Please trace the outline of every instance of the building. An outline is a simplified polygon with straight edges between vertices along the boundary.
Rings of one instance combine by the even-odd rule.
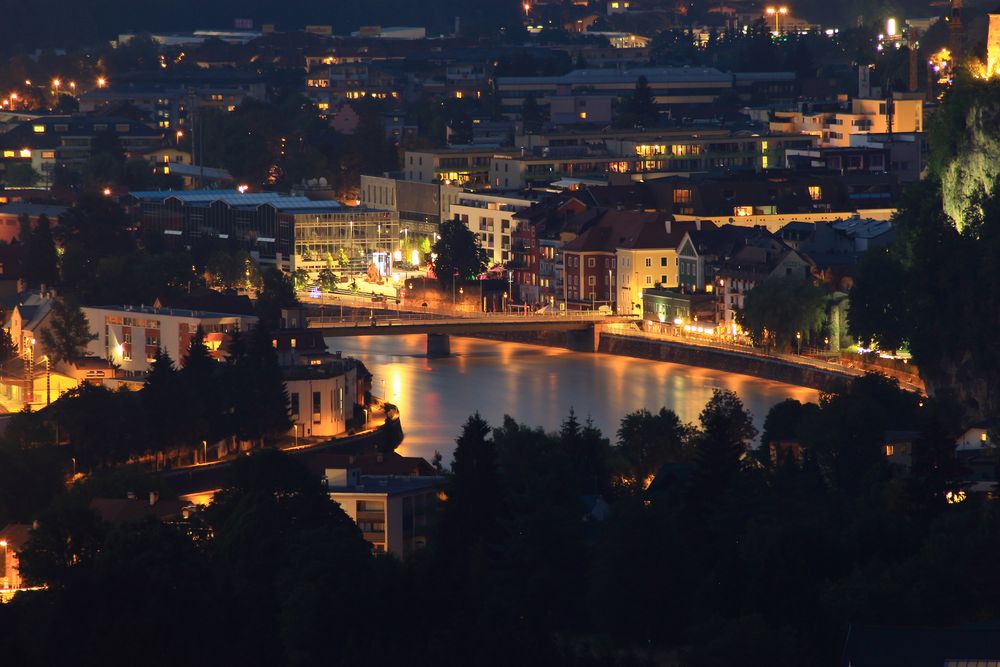
[[[472,193],[462,193],[450,207],[450,219],[460,219],[478,238],[483,249],[487,251],[490,265],[503,265],[512,260],[512,235],[518,226],[515,214],[531,205],[534,200],[512,196]]]
[[[819,137],[821,147],[851,147],[852,136],[868,134],[923,133],[923,97],[907,94],[897,94],[889,98],[856,98],[852,100],[849,110],[823,111],[776,111],[770,125],[771,132],[781,133],[805,133]]]
[[[504,113],[518,114],[528,97],[534,97],[541,106],[550,106],[552,97],[562,95],[591,94],[604,97],[624,98],[632,94],[640,77],[645,77],[658,107],[665,111],[683,112],[698,107],[709,107],[722,95],[735,94],[749,102],[752,95],[765,96],[772,101],[793,100],[795,96],[795,76],[792,72],[770,73],[741,73],[737,75],[706,67],[641,67],[637,68],[577,69],[563,75],[551,76],[497,77],[494,83]]]
[[[635,314],[643,311],[643,291],[656,287],[676,287],[679,283],[679,263],[677,250],[683,238],[690,232],[715,227],[711,222],[703,224],[698,221],[674,222],[666,214],[658,213],[641,214],[645,219],[633,233],[618,240],[616,249],[617,285],[616,305],[618,314]]]
[[[132,217],[138,224],[143,235],[164,237],[168,242],[188,246],[197,239],[207,237],[228,241],[245,250],[260,264],[276,266],[288,273],[300,268],[313,273],[327,267],[329,259],[344,262],[353,270],[364,270],[374,262],[383,276],[390,274],[395,252],[400,249],[398,218],[389,211],[343,206],[334,200],[312,200],[302,196],[286,196],[275,193],[248,193],[218,190],[132,192],[126,198]]]
[[[1000,634],[994,624],[985,623],[974,625],[944,628],[926,627],[900,627],[850,624],[845,644],[838,663],[842,667],[972,667],[989,666],[1000,663]]]
[[[94,144],[110,137],[119,144],[126,156],[140,156],[160,145],[163,140],[163,132],[133,119],[115,116],[79,115],[46,116],[20,123],[0,134],[0,166],[5,170],[16,164],[30,165],[41,177],[43,183],[50,183],[56,167],[62,165],[79,167],[91,157]]]
[[[232,332],[248,332],[256,325],[257,317],[250,315],[228,314],[146,306],[83,306],[82,310],[87,319],[91,333],[97,337],[88,344],[87,355],[113,361],[127,375],[139,375],[148,371],[158,350],[165,352],[176,362],[180,362],[186,354],[192,339],[199,328],[204,332],[206,345],[213,358],[222,359]]]
[[[357,467],[327,469],[324,478],[329,494],[357,524],[366,540],[371,543],[374,551],[391,553],[402,558],[425,546],[440,502],[439,492],[444,480],[440,477],[416,476],[388,476],[362,475]]]
[[[294,435],[302,437],[332,437],[346,432],[354,419],[354,407],[357,403],[357,365],[355,360],[326,355],[292,366],[283,368],[282,375],[290,400],[290,415],[293,423]]]
[[[770,278],[782,278],[804,280],[809,277],[811,269],[808,259],[786,245],[765,229],[757,228],[755,233],[744,237],[744,244],[734,249],[731,255],[715,262],[715,281],[714,292],[717,298],[717,322],[723,333],[737,335],[739,331],[735,315],[743,308],[746,295],[759,283]]]
[[[643,289],[641,312],[643,330],[653,332],[667,332],[676,333],[680,327],[700,322],[710,328],[714,328],[715,300],[711,293],[692,293],[679,289],[654,288]]]
[[[474,147],[462,148],[455,147],[446,149],[426,150],[408,150],[404,152],[402,173],[405,180],[429,183],[441,183],[472,187],[482,186],[489,182],[490,162],[497,149],[489,147]]]
[[[400,232],[403,236],[403,258],[414,264],[420,263],[413,260],[412,251],[419,248],[423,238],[427,240],[425,253],[433,245],[440,221],[450,219],[450,209],[463,191],[459,185],[448,185],[441,182],[431,183],[400,179],[389,176],[362,175],[360,186],[360,204],[366,208],[389,211],[399,219]]]
[[[24,588],[24,582],[20,575],[18,560],[18,554],[28,542],[32,526],[27,524],[9,524],[0,531],[0,572],[0,602],[5,602],[18,590]]]
[[[34,229],[39,219],[44,215],[49,221],[51,226],[58,225],[59,217],[69,208],[61,205],[43,204],[37,204],[26,202],[13,202],[0,205],[0,242],[9,243],[19,239],[22,218],[27,221],[30,228]]]

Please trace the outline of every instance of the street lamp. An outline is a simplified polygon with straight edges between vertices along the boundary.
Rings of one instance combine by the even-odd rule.
[[[773,16],[775,21],[775,32],[776,34],[780,33],[780,17],[788,14],[790,12],[786,6],[777,7],[769,6],[765,8],[765,13],[769,16]]]
[[[801,355],[801,340],[802,336],[800,331],[796,331],[796,337],[798,350],[798,354]]]

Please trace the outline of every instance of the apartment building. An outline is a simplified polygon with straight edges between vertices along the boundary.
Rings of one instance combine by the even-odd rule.
[[[703,225],[700,221],[682,222],[672,221],[666,214],[658,213],[641,214],[645,220],[630,236],[619,239],[616,247],[617,287],[616,306],[619,314],[638,314],[642,309],[644,291],[657,287],[676,287],[679,283],[678,247],[687,233],[704,228],[715,228],[709,221]]]
[[[405,180],[429,183],[441,183],[472,187],[485,185],[488,181],[490,169],[490,161],[498,149],[487,147],[472,147],[429,150],[408,150],[404,152],[402,173]]]
[[[379,475],[363,475],[358,467],[326,469],[324,480],[330,496],[358,526],[365,540],[371,544],[374,551],[380,553],[388,552],[402,558],[426,546],[440,503],[439,493],[444,481],[442,477]]]
[[[83,306],[82,310],[88,322],[91,334],[96,336],[87,346],[86,355],[112,361],[128,375],[138,375],[148,371],[158,350],[166,352],[175,362],[179,362],[186,354],[192,340],[199,328],[204,332],[206,346],[213,358],[222,359],[232,332],[248,332],[256,325],[257,317],[252,315],[232,314],[146,306]]]
[[[520,197],[474,193],[462,193],[450,208],[450,219],[459,219],[478,237],[481,245],[488,252],[490,265],[502,265],[512,260],[512,236],[517,227],[516,213],[530,206],[533,200]]]
[[[295,435],[302,437],[333,437],[346,432],[354,416],[354,407],[357,401],[357,362],[352,359],[335,358],[330,354],[323,358],[316,358],[307,363],[283,368],[282,375],[290,401],[289,411]]]
[[[905,94],[883,99],[856,98],[852,100],[848,110],[811,112],[805,111],[776,111],[770,125],[771,131],[781,133],[803,133],[817,136],[822,147],[850,147],[854,135],[897,133],[903,134],[924,132],[923,98]]]

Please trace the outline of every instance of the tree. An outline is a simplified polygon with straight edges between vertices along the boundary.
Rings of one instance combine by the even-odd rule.
[[[906,334],[906,316],[904,311],[907,299],[904,293],[908,287],[903,266],[888,249],[879,248],[870,250],[862,259],[850,293],[849,320],[849,331],[859,342],[869,347],[876,346],[880,349],[894,352],[903,345]]]
[[[185,439],[190,444],[199,444],[203,441],[216,442],[224,433],[224,422],[221,418],[220,404],[221,400],[216,373],[218,364],[212,357],[205,343],[205,334],[203,329],[199,326],[191,340],[187,351],[182,361],[182,367],[178,375],[187,403],[184,408],[187,419],[188,428]]]
[[[59,297],[52,301],[49,327],[41,329],[40,338],[52,362],[71,361],[83,357],[90,342],[96,339],[97,335],[90,332],[89,323],[84,313],[73,299],[66,297]]]
[[[106,197],[89,194],[81,196],[77,203],[60,217],[60,223],[54,233],[64,249],[62,261],[62,289],[85,302],[97,291],[96,277],[101,260],[109,257],[129,255],[135,248],[135,244],[129,232],[129,223],[124,211],[120,206]]]
[[[539,104],[535,95],[530,92],[526,97],[521,111],[522,121],[526,131],[536,131],[543,125],[545,118],[544,113]]]
[[[36,171],[32,167],[29,163],[17,163],[9,165],[3,175],[3,180],[9,187],[31,187],[41,180],[41,175]]]
[[[58,257],[49,219],[44,214],[39,217],[34,229],[30,231],[27,238],[23,237],[26,230],[22,230],[22,238],[26,245],[22,270],[22,277],[28,285],[33,286],[47,285],[51,287],[58,283]]]
[[[16,349],[9,330],[4,328],[0,328],[0,368],[16,356]]]
[[[502,491],[499,475],[495,445],[489,437],[491,429],[488,423],[477,413],[468,419],[456,441],[447,493],[447,499],[441,514],[440,533],[441,547],[447,558],[463,560],[463,555],[481,549],[497,539],[499,508]]]
[[[434,262],[434,272],[442,286],[451,284],[454,278],[461,280],[472,279],[484,272],[488,264],[488,255],[481,246],[477,236],[460,220],[456,218],[441,223],[439,231],[440,237],[431,249],[436,255]]]
[[[815,335],[821,332],[825,317],[826,293],[810,281],[785,277],[771,277],[753,287],[745,297],[744,306],[737,314],[737,321],[748,332],[755,344],[769,347],[773,345],[784,350],[794,349],[801,335],[801,341],[808,342]]]
[[[177,371],[169,354],[158,348],[141,392],[141,400],[149,426],[153,448],[157,451],[165,451],[178,444],[181,436],[185,430],[184,422],[189,417],[184,402],[185,393]]]
[[[723,489],[738,473],[744,456],[757,433],[752,423],[752,418],[737,395],[733,391],[716,389],[699,417],[701,429],[695,440],[696,446],[695,458],[701,479],[709,490]]]
[[[268,329],[279,328],[281,321],[281,310],[287,308],[293,308],[300,305],[291,279],[275,267],[270,267],[262,273],[263,286],[257,297],[256,310],[261,325]]]
[[[654,97],[646,77],[642,75],[637,79],[634,91],[625,104],[624,109],[615,123],[622,127],[631,127],[635,126],[648,127],[655,127],[658,123],[659,114]]]
[[[645,489],[664,464],[679,462],[687,458],[686,443],[689,437],[689,430],[673,411],[663,408],[655,415],[644,409],[626,415],[621,421],[618,431],[618,450],[626,465],[625,477],[630,485],[637,489]]]

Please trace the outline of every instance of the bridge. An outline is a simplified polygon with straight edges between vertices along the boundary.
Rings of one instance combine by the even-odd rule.
[[[593,311],[515,314],[508,313],[438,314],[397,311],[380,311],[369,317],[357,317],[357,313],[352,313],[357,319],[320,315],[307,317],[307,329],[321,331],[324,337],[371,336],[427,334],[427,356],[450,356],[450,335],[467,336],[496,333],[558,331],[567,332],[569,348],[579,351],[597,351],[601,328],[606,325],[633,322],[635,318],[606,315]]]

